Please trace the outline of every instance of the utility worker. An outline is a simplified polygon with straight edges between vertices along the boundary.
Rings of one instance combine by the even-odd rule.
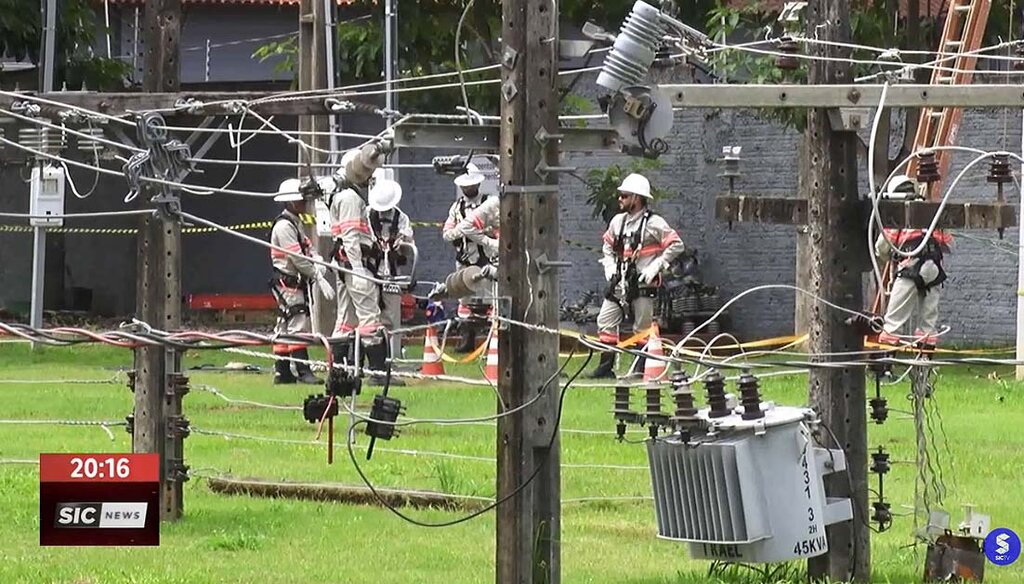
[[[934,347],[938,344],[937,326],[940,285],[948,278],[942,266],[943,256],[951,251],[952,236],[940,230],[934,230],[929,238],[925,240],[926,229],[892,229],[886,228],[876,241],[874,250],[881,261],[896,260],[895,273],[884,319],[883,330],[879,335],[879,342],[894,345],[899,343],[901,329],[915,319],[914,341],[926,347]],[[893,253],[895,248],[907,253],[912,252],[921,246],[917,254],[907,257]]]
[[[310,241],[301,233],[299,216],[306,211],[306,202],[299,191],[300,183],[299,179],[290,179],[281,183],[274,200],[285,204],[285,208],[275,220],[269,242],[278,249],[271,248],[270,253],[274,276],[269,285],[278,304],[278,315],[275,327],[275,334],[280,335],[311,332],[307,288],[314,281],[328,300],[333,300],[335,294],[330,282],[325,278],[326,268],[309,260],[316,255],[312,250]],[[308,364],[296,362],[297,377],[292,373],[289,360],[276,359],[273,384],[293,384],[297,382],[319,384],[324,382],[313,374]],[[309,353],[305,346],[282,342],[273,343],[272,351],[276,355],[309,361]]]
[[[383,279],[395,279],[401,276],[399,268],[409,265],[414,269],[417,251],[415,245],[414,234],[409,217],[398,206],[402,196],[402,188],[396,181],[381,178],[369,189],[367,218],[375,249],[373,260],[376,277]],[[381,285],[381,314],[384,327],[391,331],[401,327],[401,300],[403,289],[413,284],[410,277],[407,285],[398,282]],[[401,355],[401,335],[391,334],[391,353],[393,357]]]
[[[497,259],[497,246],[488,249],[487,242],[497,239],[498,231],[482,233],[477,241],[467,238],[464,229],[457,229],[471,212],[489,199],[498,199],[481,193],[481,185],[486,179],[474,164],[468,164],[466,173],[455,178],[454,182],[459,191],[457,199],[450,208],[448,216],[442,230],[443,239],[453,245],[456,250],[456,269],[472,266],[484,267]],[[463,353],[471,350],[476,344],[476,327],[467,320],[462,320],[462,344],[456,349]],[[469,298],[460,298],[457,314],[460,319],[468,319],[472,314],[467,302]]]
[[[600,341],[613,346],[619,342],[618,328],[624,317],[624,310],[631,310],[633,317],[633,330],[638,333],[648,330],[652,324],[655,300],[661,281],[660,272],[686,249],[679,236],[662,217],[652,212],[649,207],[652,197],[650,183],[643,175],[633,173],[627,176],[618,188],[618,201],[621,212],[613,217],[603,237],[603,264],[608,287],[597,320]],[[607,351],[602,354],[599,365],[591,374],[592,379],[614,377],[615,352]],[[645,360],[641,357],[634,372],[642,373]],[[637,348],[644,347],[642,341]]]
[[[365,356],[371,369],[381,371],[386,370],[387,352],[381,333],[380,287],[372,273],[374,250],[374,244],[367,217],[364,195],[376,161],[373,148],[352,149],[342,157],[340,174],[336,177],[337,188],[328,195],[332,234],[335,240],[331,258],[348,271],[341,273],[338,288],[338,303],[335,335],[348,335],[358,330]],[[350,345],[341,343],[333,346],[334,361],[340,362],[348,358]],[[372,383],[383,384],[383,376],[371,376]]]

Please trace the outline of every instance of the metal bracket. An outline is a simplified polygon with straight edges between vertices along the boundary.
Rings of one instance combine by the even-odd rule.
[[[508,79],[502,86],[502,93],[506,100],[506,101],[510,101],[517,95],[518,91],[516,86],[512,79]]]
[[[510,70],[515,68],[518,60],[518,52],[514,48],[507,46],[504,51],[502,57],[502,65]]]
[[[535,173],[542,178],[546,179],[549,173],[558,172],[566,172],[571,173],[576,171],[579,167],[567,166],[550,166],[542,159],[535,168]]]
[[[189,481],[188,471],[190,467],[184,464],[184,460],[180,458],[167,457],[166,480],[173,482],[179,482],[183,483]]]
[[[508,296],[496,296],[494,299],[494,306],[498,316],[505,319],[510,319],[512,314],[512,298]],[[507,330],[511,327],[508,322],[503,320],[498,320],[498,330]]]
[[[167,375],[166,391],[165,395],[168,397],[172,397],[176,395],[184,397],[183,396],[189,393],[190,389],[188,384],[190,379],[181,373],[171,373]]]
[[[831,127],[835,131],[856,132],[866,127],[871,114],[871,108],[851,107],[842,107],[840,108],[831,108],[827,110],[828,115]]]
[[[136,384],[137,374],[136,370],[130,370],[125,372],[127,377],[126,385],[131,392],[134,393],[136,388]]]
[[[535,260],[539,274],[543,275],[554,269],[565,268],[572,268],[572,263],[568,261],[549,260],[546,253],[539,255]]]

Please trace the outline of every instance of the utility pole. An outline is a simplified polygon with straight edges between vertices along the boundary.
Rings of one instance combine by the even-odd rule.
[[[334,0],[301,0],[299,14],[299,89],[303,91],[328,89],[333,83],[333,58],[333,45],[328,34],[328,2]],[[307,115],[299,118],[299,138],[313,147],[308,149],[300,144],[298,148],[298,161],[303,164],[309,163],[318,164],[327,162],[328,158],[324,151],[330,150],[334,142],[326,133],[331,127],[328,116]],[[310,289],[313,333],[332,335],[335,322],[336,307],[321,295],[318,288],[314,286]],[[317,250],[324,258],[329,255],[333,243],[330,237],[319,237],[315,225],[307,235],[316,243]],[[306,168],[298,168],[300,178],[306,174]],[[322,132],[326,134],[304,134],[300,132]]]
[[[181,374],[181,353],[177,350],[158,346],[135,349],[133,451],[137,453],[161,453],[161,519],[167,521],[179,520],[183,511],[183,484],[187,477],[184,461],[183,439],[187,432],[187,422],[182,415],[181,399],[187,391],[187,381]],[[140,319],[156,329],[168,331],[179,329],[181,325],[181,221],[161,208],[159,213],[144,217],[138,233],[137,312]],[[146,0],[144,19],[145,25],[144,92],[175,92],[179,86],[179,43],[181,23],[181,0]],[[140,196],[149,202],[148,187]]]
[[[500,173],[502,182],[499,290],[499,315],[502,305],[510,307],[510,318],[557,329],[559,289],[557,272],[546,263],[557,258],[559,239],[559,210],[557,176],[547,170],[558,165],[559,141],[549,135],[558,132],[555,82],[557,78],[558,0],[507,0],[503,2]],[[529,408],[497,420],[497,499],[504,501],[497,509],[496,581],[500,584],[556,583],[560,582],[560,462],[558,429],[559,388],[556,373],[558,365],[558,337],[516,326],[500,331],[498,392],[507,408],[512,409],[542,394]]]
[[[857,328],[844,324],[845,315],[826,305],[826,301],[855,310],[863,308],[862,275],[867,265],[863,213],[857,185],[857,137],[854,132],[844,131],[834,110],[818,107],[808,109],[804,139],[807,145],[806,186],[810,278],[809,291],[816,296],[809,312],[809,350],[813,355],[863,350],[863,338]],[[853,502],[853,520],[827,527],[829,552],[808,560],[808,572],[811,580],[868,581],[870,576],[870,557],[868,519],[864,514],[868,507],[865,372],[859,367],[838,368],[815,368],[810,370],[809,401],[828,430],[822,431],[819,437],[827,442],[833,434],[846,453],[849,477],[843,477],[841,473],[826,477],[826,495],[833,497],[850,497]],[[807,27],[821,40],[836,43],[850,43],[849,1],[845,0],[811,0],[807,7]],[[842,84],[851,82],[851,67],[848,62],[815,60],[809,66],[808,84]],[[817,56],[832,58],[848,57],[848,52],[832,45],[814,44],[807,49]]]
[[[43,324],[45,281],[46,245],[47,232],[45,227],[37,225],[33,227],[33,264],[31,286],[30,327],[41,328]],[[40,88],[42,92],[53,92],[56,69],[56,57],[55,53],[56,35],[57,0],[44,0],[45,4],[43,23],[45,22],[42,38],[42,64]],[[51,140],[59,140],[51,130],[40,129],[40,136],[46,135]],[[49,140],[40,140],[41,145]]]

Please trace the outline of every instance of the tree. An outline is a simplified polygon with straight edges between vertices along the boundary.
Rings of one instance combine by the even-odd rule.
[[[456,71],[454,50],[459,21],[466,3],[435,0],[396,0],[398,15],[398,77],[411,77]],[[337,34],[340,72],[346,84],[379,81],[383,76],[383,44],[382,17],[354,19],[338,25]],[[496,0],[469,0],[474,3],[468,9],[460,34],[460,63],[463,69],[499,63],[501,20],[500,2]],[[610,30],[617,30],[636,0],[561,0],[560,5],[561,23],[579,27],[589,20]],[[402,94],[402,111],[451,112],[462,100],[459,88],[448,88],[424,93],[417,92]],[[261,46],[252,56],[261,60],[277,59],[281,68],[294,71],[297,46],[294,38]],[[468,86],[467,91],[471,107],[483,113],[498,114],[500,93],[492,86]],[[683,18],[701,21],[706,11],[714,6],[714,0],[687,1]],[[381,14],[378,0],[354,0],[347,8],[356,14]],[[495,70],[476,75],[468,75],[466,80],[495,77]]]
[[[92,49],[97,33],[103,30],[97,26],[95,13],[87,0],[59,0],[58,5],[55,84],[58,89],[65,82],[68,87],[77,89],[84,84],[91,89],[114,89],[123,87],[123,81],[130,70],[130,65],[117,59],[96,56]],[[0,57],[5,54],[20,60],[27,58],[34,63],[39,64],[42,27],[40,0],[0,0]]]

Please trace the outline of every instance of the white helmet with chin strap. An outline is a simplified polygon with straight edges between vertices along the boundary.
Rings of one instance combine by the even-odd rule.
[[[624,193],[634,194],[647,199],[653,199],[651,191],[650,183],[646,177],[636,173],[632,173],[624,178],[617,190]]]
[[[370,188],[368,198],[368,206],[375,211],[380,212],[388,211],[398,206],[402,196],[402,189],[399,183],[393,180],[387,179],[377,179],[374,185]]]

